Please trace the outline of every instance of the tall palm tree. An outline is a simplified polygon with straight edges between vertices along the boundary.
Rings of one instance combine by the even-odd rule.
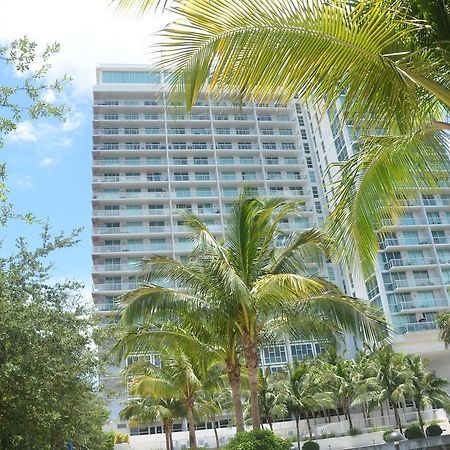
[[[207,389],[212,385],[218,385],[220,378],[220,369],[215,358],[210,355],[198,354],[195,350],[189,351],[184,348],[174,346],[161,352],[161,367],[145,362],[140,362],[133,364],[125,369],[124,373],[129,381],[129,391],[131,395],[137,395],[142,397],[163,398],[175,398],[183,402],[186,410],[189,432],[189,443],[191,449],[196,450],[197,446],[196,442],[194,412],[197,399],[203,389]]]
[[[398,216],[405,187],[413,190],[438,188],[450,168],[447,152],[449,141],[443,130],[448,130],[450,125],[444,121],[444,111],[450,109],[450,4],[448,0],[425,2],[418,0],[340,0],[299,2],[291,0],[233,0],[162,0],[157,2],[176,14],[176,20],[162,32],[161,50],[164,69],[170,73],[174,95],[190,108],[204,87],[210,95],[221,96],[227,95],[239,100],[274,101],[286,102],[296,97],[313,102],[323,113],[343,98],[339,114],[363,135],[356,155],[340,165],[336,180],[339,185],[332,203],[334,211],[329,222],[330,231],[336,239],[335,250],[337,257],[343,257],[352,268],[360,265],[369,274],[378,249],[377,233],[384,219]],[[117,0],[117,4],[144,12],[157,0]]]
[[[279,384],[280,392],[288,412],[293,415],[296,423],[297,441],[297,445],[299,450],[301,446],[300,442],[301,440],[299,425],[300,419],[306,417],[307,424],[310,440],[313,436],[310,420],[310,413],[325,408],[331,407],[333,403],[332,392],[324,389],[324,385],[321,384],[317,375],[315,364],[311,361],[305,360],[299,361],[295,360],[292,364],[287,366],[287,374],[285,379]]]
[[[270,428],[273,432],[273,423],[275,419],[283,416],[287,412],[285,404],[282,401],[282,396],[279,391],[279,385],[281,374],[272,375],[269,368],[264,369],[266,370],[259,369],[258,373],[259,377],[258,392],[259,409],[261,420],[261,427],[264,428],[264,423],[268,423]]]
[[[391,345],[384,345],[373,354],[378,368],[378,378],[381,386],[385,394],[386,398],[392,405],[397,426],[402,433],[402,425],[400,416],[398,410],[398,405],[405,400],[405,396],[410,396],[412,391],[411,384],[412,375],[411,371],[406,364],[405,355],[399,352],[395,352]]]
[[[188,261],[182,264],[169,258],[151,257],[146,262],[146,280],[143,286],[125,296],[123,300],[125,305],[123,321],[132,324],[141,321],[144,316],[178,317],[182,310],[214,322],[221,321],[229,324],[230,333],[236,333],[241,343],[249,381],[252,416],[252,426],[257,429],[260,425],[257,387],[258,383],[259,347],[264,333],[269,333],[273,336],[282,331],[304,338],[325,336],[331,339],[346,331],[361,335],[367,340],[376,340],[384,329],[385,323],[376,310],[365,302],[344,295],[336,286],[322,278],[310,275],[307,270],[307,264],[323,247],[326,240],[320,232],[312,230],[287,236],[278,226],[287,215],[297,213],[298,204],[281,199],[259,199],[242,196],[234,205],[222,240],[217,240],[201,220],[191,215],[185,216],[186,223],[191,226],[196,245]],[[155,284],[162,278],[175,287],[169,288]]]
[[[423,430],[424,424],[421,412],[428,406],[430,406],[434,403],[438,403],[442,406],[448,407],[450,405],[449,396],[445,389],[448,384],[448,380],[438,377],[427,370],[427,362],[422,359],[419,355],[409,356],[405,357],[405,362],[411,374],[411,392],[415,405],[420,425]]]
[[[142,398],[132,399],[127,402],[125,406],[120,412],[120,420],[129,420],[133,424],[139,425],[148,424],[157,421],[162,422],[166,440],[166,450],[174,450],[172,435],[173,424],[173,420],[177,418],[182,418],[186,416],[186,410],[183,403],[179,400],[174,398],[158,398],[144,397]]]

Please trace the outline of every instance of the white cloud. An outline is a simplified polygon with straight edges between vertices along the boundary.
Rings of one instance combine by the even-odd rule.
[[[73,85],[79,93],[87,94],[95,82],[95,67],[101,63],[150,63],[150,55],[149,46],[156,41],[152,34],[162,28],[169,20],[168,16],[162,16],[152,13],[141,17],[116,11],[110,0],[79,0],[75,2],[67,0],[43,0],[39,1],[19,0],[12,2],[0,0],[1,9],[0,24],[0,40],[4,39],[9,40],[26,35],[42,44],[56,42],[61,43],[61,51],[52,61],[52,73],[57,76],[68,74],[73,77]]]
[[[71,131],[75,129],[80,127],[84,118],[81,112],[75,111],[71,111],[68,117],[64,123],[63,121],[62,127],[62,131]]]
[[[10,179],[12,184],[20,189],[31,189],[33,185],[31,177],[28,175],[13,175],[8,178]]]
[[[43,158],[39,163],[40,166],[46,167],[55,165],[59,162],[55,159],[57,158],[47,157],[45,158]]]
[[[18,124],[16,130],[8,135],[7,136],[7,140],[11,142],[16,142],[20,141],[33,142],[37,141],[36,128],[35,130],[34,124],[30,121],[25,121]]]

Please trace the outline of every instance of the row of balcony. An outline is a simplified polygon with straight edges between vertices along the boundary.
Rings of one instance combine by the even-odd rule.
[[[141,253],[164,252],[172,252],[172,245],[167,243],[158,243],[156,244],[133,244],[113,245],[109,245],[93,246],[93,254],[104,253]],[[176,242],[174,247],[176,251],[192,250],[193,246],[193,242]]]
[[[130,129],[122,128],[98,128],[93,130],[93,136],[123,136],[156,135],[192,135],[196,136],[211,135],[212,131],[208,129],[168,129],[168,130],[157,128],[134,128]],[[261,129],[258,134],[256,129],[249,130],[229,129],[225,129],[221,130],[216,128],[213,134],[221,136],[223,135],[239,137],[244,136],[292,136],[299,135],[298,131],[289,129],[283,130],[267,130]]]
[[[436,258],[426,257],[421,258],[413,258],[391,259],[384,265],[385,269],[390,269],[398,267],[413,266],[432,265],[437,264]]]
[[[94,114],[94,120],[109,121],[128,121],[132,122],[141,121],[210,121],[255,121],[255,116],[247,115],[238,115],[216,114],[211,117],[209,114],[138,114],[117,114],[112,113],[108,114]],[[293,122],[297,120],[287,115],[265,115],[263,116],[257,116],[256,119],[259,122]]]
[[[93,144],[93,151],[100,151],[104,150],[109,151],[121,150],[128,151],[135,151],[150,150],[154,152],[158,151],[173,150],[207,150],[211,151],[216,150],[219,152],[232,150],[237,151],[247,151],[251,150],[256,151],[280,151],[284,152],[295,151],[302,151],[302,148],[291,145],[280,146],[272,142],[270,146],[264,146],[264,142],[261,148],[257,142],[249,143],[244,148],[230,143],[223,145],[219,143],[214,146],[200,142],[196,143],[179,143],[176,145],[172,143],[167,145],[162,143],[140,143],[136,142],[123,144],[118,142],[114,143],[108,143]]]
[[[450,217],[434,217],[432,218],[416,218],[404,219],[397,222],[393,222],[389,220],[384,220],[382,223],[383,226],[388,227],[409,227],[433,225],[446,224],[450,224]]]
[[[420,239],[412,238],[398,238],[386,239],[380,243],[381,248],[384,250],[388,249],[389,247],[418,246],[436,244],[449,244],[450,240],[445,237],[440,237],[439,236],[431,238],[418,238]]]
[[[193,105],[194,110],[198,107],[222,107],[232,108],[236,110],[239,110],[243,108],[255,108],[286,109],[287,105],[279,103],[270,104],[242,102],[243,103],[235,103],[223,101],[218,101],[198,100]],[[180,106],[163,100],[122,100],[98,99],[94,101],[94,106],[158,106],[168,108],[176,108]]]
[[[180,225],[174,226],[174,227],[166,225],[161,225],[159,226],[122,226],[94,227],[92,231],[93,235],[118,235],[141,234],[170,233],[185,233],[193,231],[189,227]],[[309,222],[294,223],[282,223],[279,227],[283,230],[302,230],[311,226]],[[208,229],[213,232],[220,232],[224,229],[221,224],[208,225]],[[219,214],[218,210],[216,213]]]
[[[137,183],[160,182],[165,182],[169,181],[174,182],[186,182],[221,181],[279,181],[308,180],[308,176],[298,173],[267,173],[265,178],[262,173],[254,174],[248,174],[222,174],[218,179],[215,175],[209,174],[202,174],[175,175],[170,177],[163,175],[150,175],[146,174],[131,176],[133,175],[120,175],[118,174],[102,176],[93,176],[93,183]]]
[[[285,159],[259,161],[252,158],[246,158],[242,160],[234,160],[233,158],[220,160],[216,163],[221,166],[225,165],[248,166],[255,166],[260,167],[263,165],[292,165],[296,166],[305,164],[305,160],[301,158],[292,157],[294,158],[283,158]],[[168,160],[152,160],[135,162],[125,161],[93,161],[93,167],[117,167],[117,168],[125,166],[132,167],[141,167],[168,166]],[[203,160],[204,159],[195,161],[193,159],[191,164],[189,160],[187,162],[181,161],[171,161],[170,166],[176,165],[179,166],[210,166],[207,168],[211,168],[215,169],[215,161]]]
[[[171,214],[170,210],[166,209],[150,209],[152,208],[145,209],[115,209],[97,210],[93,210],[93,217],[135,217],[158,216],[162,216]],[[314,211],[314,207],[307,205],[299,205],[298,210],[305,213],[310,213]],[[171,213],[175,215],[178,212],[187,211],[187,208],[182,210],[176,210]],[[236,193],[229,197],[235,198],[237,194]],[[278,194],[277,196],[285,197],[287,195]],[[227,214],[227,211],[224,211],[224,214]]]

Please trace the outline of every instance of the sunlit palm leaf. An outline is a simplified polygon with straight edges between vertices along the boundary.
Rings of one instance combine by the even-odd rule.
[[[343,108],[344,117],[352,122],[392,129],[407,129],[430,117],[430,111],[438,115],[437,98],[444,104],[450,105],[449,77],[441,84],[438,75],[441,68],[438,64],[425,67],[421,62],[414,64],[412,57],[400,47],[405,40],[426,25],[405,19],[405,13],[399,6],[383,0],[352,2],[341,0],[300,2],[292,0],[183,0],[173,5],[173,10],[181,18],[162,33],[163,66],[172,73],[171,82],[174,92],[190,107],[206,83],[209,93],[259,101],[275,101],[287,102],[293,98],[325,100],[324,111],[345,91],[346,95]],[[425,90],[433,93],[426,104],[419,100]]]
[[[333,210],[328,220],[328,230],[335,243],[334,248],[338,259],[343,258],[355,274],[360,263],[365,274],[370,276],[378,249],[377,231],[389,220],[394,222],[402,210],[401,201],[405,202],[408,197],[415,196],[419,190],[436,190],[447,182],[450,171],[449,148],[449,139],[446,133],[433,127],[429,127],[404,136],[392,137],[370,137],[362,143],[360,151],[348,160],[338,165],[340,179],[333,200]]]

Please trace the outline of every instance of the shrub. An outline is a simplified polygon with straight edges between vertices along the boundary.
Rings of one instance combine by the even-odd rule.
[[[320,448],[319,444],[318,443],[314,441],[309,440],[305,442],[302,447],[302,450],[319,450]]]
[[[439,436],[441,435],[443,431],[441,427],[439,425],[435,424],[430,424],[426,429],[426,436]]]
[[[127,443],[129,442],[129,438],[128,434],[124,433],[120,433],[118,432],[116,433],[115,434],[114,443],[117,444],[123,443]]]
[[[235,437],[230,440],[225,448],[227,450],[290,450],[290,442],[278,436],[269,430],[252,430],[254,431],[237,433]]]
[[[408,426],[405,431],[405,437],[408,439],[416,439],[425,437],[425,436],[422,429],[421,428],[418,424],[414,424],[409,426]]]
[[[102,450],[113,450],[115,441],[115,435],[114,431],[110,431],[108,432],[104,432],[102,436],[103,437],[102,446]]]
[[[361,434],[361,430],[355,427],[351,427],[353,428],[350,428],[349,433],[350,436],[355,436]]]
[[[393,430],[386,430],[383,434],[383,439],[386,443],[387,441],[387,437],[391,432],[392,434]]]

